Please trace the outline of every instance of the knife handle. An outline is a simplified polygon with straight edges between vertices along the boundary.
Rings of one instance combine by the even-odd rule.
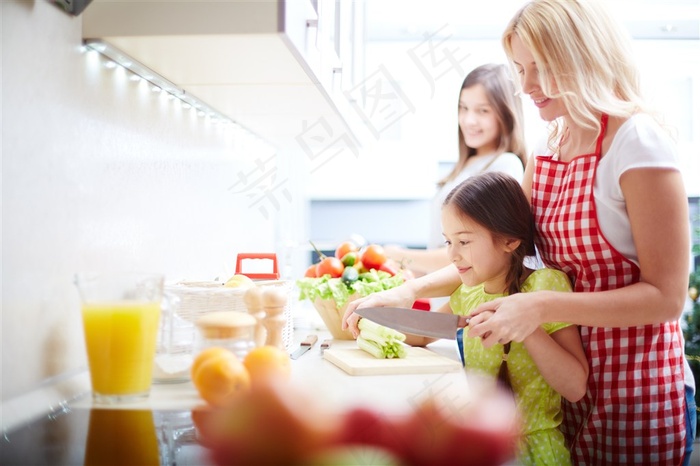
[[[317,335],[312,334],[308,335],[307,335],[305,339],[300,343],[300,346],[307,346],[311,347],[312,346],[316,343],[318,339]]]
[[[331,347],[332,339],[327,339],[323,341],[321,345],[321,349],[322,351]]]

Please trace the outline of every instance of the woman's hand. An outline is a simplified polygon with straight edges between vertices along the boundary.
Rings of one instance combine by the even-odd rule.
[[[354,300],[348,303],[344,314],[341,321],[341,328],[344,330],[349,330],[355,339],[359,334],[359,329],[357,325],[360,317],[355,311],[357,308],[378,307],[385,307],[390,306],[411,308],[416,298],[412,289],[405,284],[397,287],[368,295],[368,296]]]
[[[513,341],[521,342],[538,328],[544,322],[540,321],[538,310],[542,304],[541,297],[542,292],[533,292],[529,293],[521,293],[498,299],[479,305],[470,315],[468,337],[481,337],[484,348],[488,348],[498,343],[503,344]]]

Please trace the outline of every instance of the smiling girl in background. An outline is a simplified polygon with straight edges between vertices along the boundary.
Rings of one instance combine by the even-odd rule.
[[[521,182],[527,155],[524,140],[522,106],[520,100],[515,95],[516,88],[505,64],[486,64],[473,69],[463,81],[459,96],[458,109],[458,137],[459,157],[449,174],[438,182],[438,190],[431,204],[430,234],[427,249],[411,249],[389,244],[384,247],[387,257],[403,264],[420,276],[450,264],[445,251],[440,226],[440,211],[445,195],[465,179],[482,172],[496,171],[508,174]]]

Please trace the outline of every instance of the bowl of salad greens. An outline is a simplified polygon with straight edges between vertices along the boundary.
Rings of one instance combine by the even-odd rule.
[[[350,332],[341,329],[341,321],[348,303],[355,299],[377,292],[396,287],[405,282],[401,273],[393,274],[381,270],[371,269],[371,270],[359,273],[348,280],[348,276],[334,277],[327,275],[320,277],[307,277],[297,280],[297,286],[300,292],[299,299],[311,301],[318,312],[325,325],[335,339],[349,340],[353,338]]]

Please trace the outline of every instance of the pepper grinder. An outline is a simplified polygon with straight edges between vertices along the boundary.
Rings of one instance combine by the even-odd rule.
[[[256,324],[254,332],[254,339],[256,347],[265,345],[267,333],[264,323],[265,313],[262,302],[262,290],[257,286],[251,286],[244,295],[244,300],[248,313],[256,319]]]
[[[282,332],[286,322],[283,313],[287,301],[287,297],[285,292],[277,287],[273,286],[269,286],[264,289],[262,293],[262,302],[265,312],[264,325],[267,331],[266,345],[277,347],[284,350],[285,348],[282,336]]]

